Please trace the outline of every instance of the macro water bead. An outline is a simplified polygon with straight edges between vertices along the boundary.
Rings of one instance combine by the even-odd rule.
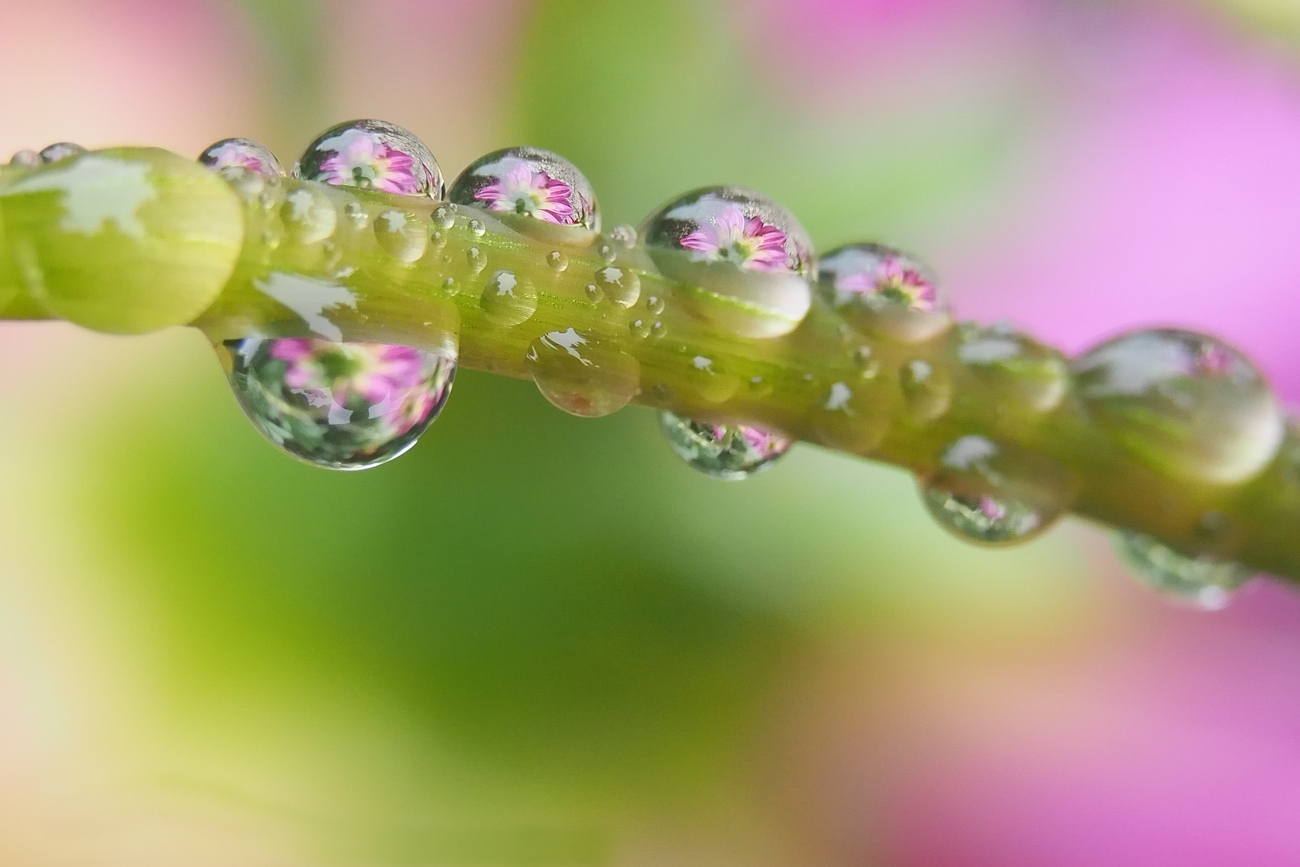
[[[278,159],[270,150],[254,141],[242,138],[228,138],[215,143],[204,150],[198,159],[199,163],[214,170],[232,167],[245,169],[265,178],[285,175],[284,169]]]
[[[1133,574],[1144,584],[1170,599],[1207,611],[1217,611],[1227,606],[1233,592],[1253,577],[1253,572],[1242,565],[1203,556],[1192,557],[1170,548],[1152,537],[1136,532],[1122,530],[1116,533],[1115,542],[1118,553]]]
[[[1072,364],[1076,386],[1092,417],[1123,445],[1151,465],[1180,476],[1220,484],[1238,483],[1255,475],[1273,458],[1282,440],[1285,424],[1275,399],[1259,371],[1238,351],[1213,337],[1181,330],[1159,329],[1129,333],[1098,346]]]
[[[766,338],[788,334],[804,319],[811,305],[810,281],[816,277],[816,263],[808,235],[790,212],[766,196],[738,187],[718,187],[695,190],[670,202],[647,218],[640,233],[656,266],[669,278],[678,281],[688,309],[696,316],[734,334],[745,337]]]
[[[927,340],[946,330],[952,323],[946,297],[928,268],[907,254],[886,246],[869,243],[859,243],[836,248],[820,258],[818,285],[822,297],[851,325],[861,332],[882,334],[906,342],[919,342]]]
[[[793,440],[760,428],[746,425],[720,425],[692,420],[666,410],[660,412],[660,426],[672,450],[690,466],[712,477],[727,480],[741,480],[766,469],[789,450]]]
[[[357,120],[335,126],[323,133],[307,147],[292,170],[292,177],[344,186],[351,186],[391,193],[441,199],[445,191],[443,176],[431,152],[417,137],[401,127],[379,120]]]
[[[994,389],[998,397],[1003,397],[1034,412],[1048,412],[1060,404],[1068,388],[1069,370],[1067,363],[1059,353],[1030,339],[1003,322],[984,327],[965,323],[958,329],[956,354],[964,369],[982,380]]]
[[[452,184],[448,194],[450,202],[481,208],[493,212],[519,230],[560,243],[588,243],[600,228],[600,212],[592,186],[576,166],[555,153],[534,147],[515,147],[494,152],[480,158],[463,171]]]
[[[338,343],[317,339],[283,338],[226,341],[223,348],[228,361],[230,381],[241,408],[264,435],[289,454],[320,467],[343,470],[367,469],[395,458],[410,448],[439,414],[451,390],[457,364],[447,355],[376,343]]]
[[[640,367],[636,359],[624,352],[616,345],[595,340],[573,328],[545,333],[532,342],[525,356],[528,369],[539,390],[548,401],[558,408],[573,415],[590,418],[603,417],[619,410],[631,402],[640,385]]]

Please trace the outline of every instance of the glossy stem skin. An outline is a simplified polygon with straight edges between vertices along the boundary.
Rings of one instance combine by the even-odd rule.
[[[1178,479],[1141,462],[1094,423],[1071,391],[1052,411],[1039,412],[1013,392],[959,362],[952,330],[920,345],[859,335],[818,299],[801,327],[783,338],[751,339],[722,333],[687,310],[686,288],[660,274],[641,247],[626,248],[606,236],[573,238],[568,245],[526,236],[487,212],[460,206],[445,229],[433,213],[444,203],[292,180],[279,181],[262,190],[260,181],[231,182],[245,212],[244,242],[239,263],[215,302],[194,324],[215,341],[254,336],[313,336],[441,349],[458,333],[461,365],[523,379],[532,378],[524,355],[539,335],[573,328],[588,339],[619,347],[640,364],[641,390],[634,401],[703,420],[742,421],[905,468],[923,479],[936,471],[941,450],[959,437],[977,434],[1051,458],[1067,470],[1074,486],[1073,513],[1088,519],[1149,534],[1184,552],[1234,560],[1261,571],[1300,581],[1300,438],[1290,429],[1276,459],[1252,480],[1231,486]],[[907,411],[899,371],[919,358],[952,390],[947,410],[928,422]],[[0,213],[0,298],[10,298],[0,313],[3,319],[52,319],[23,286]],[[534,293],[537,308],[525,322],[509,326],[489,315],[482,301],[485,285],[502,270],[515,275],[522,294]],[[337,223],[326,239],[302,242],[287,223],[286,197],[303,189],[331,204]],[[589,298],[588,290],[613,250],[616,268],[636,273],[641,289],[630,307]],[[401,257],[379,243],[375,222],[392,209],[403,213],[413,234]],[[855,394],[858,418],[828,412],[828,399],[837,384]],[[868,378],[854,354],[868,345],[879,370]],[[0,167],[0,197],[7,181],[31,170]],[[655,330],[657,336],[637,337],[631,326],[636,319]],[[887,424],[883,439],[854,433]],[[666,309],[656,315],[649,298],[662,299]],[[557,250],[568,263],[562,271],[553,264]]]

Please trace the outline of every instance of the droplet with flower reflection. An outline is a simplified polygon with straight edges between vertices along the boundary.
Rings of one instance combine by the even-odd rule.
[[[1192,557],[1177,551],[1150,536],[1132,531],[1118,531],[1115,536],[1116,549],[1132,573],[1143,583],[1170,599],[1206,611],[1220,610],[1227,606],[1234,591],[1254,576],[1253,571],[1239,564],[1206,557]]]
[[[198,159],[199,163],[214,170],[232,167],[244,169],[266,178],[285,175],[284,169],[278,159],[270,150],[254,141],[242,138],[229,138],[217,142],[205,149]]]
[[[1075,488],[1068,473],[1051,459],[975,435],[967,435],[949,444],[940,456],[939,469],[922,482],[922,496],[927,509],[941,526],[964,540],[988,545],[1003,546],[1027,541],[1042,533],[1069,509]]]
[[[807,234],[790,212],[762,194],[736,187],[715,187],[696,190],[673,200],[648,217],[641,232],[646,247],[657,266],[666,275],[682,284],[685,304],[693,314],[735,335],[758,338],[776,337],[791,332],[803,319],[811,306],[810,280],[816,276],[816,263]]]
[[[343,186],[352,186],[391,193],[440,199],[444,195],[445,186],[442,174],[431,152],[417,137],[401,127],[380,120],[357,120],[335,126],[324,132],[307,147],[292,170],[293,177]]]
[[[1284,434],[1284,418],[1272,393],[1258,370],[1239,351],[1211,336],[1174,329],[1155,329],[1128,333],[1098,346],[1071,364],[1076,386],[1094,420],[1133,453],[1155,467],[1180,476],[1224,485],[1242,482],[1259,472],[1276,454]]]
[[[67,158],[87,153],[87,149],[79,144],[68,142],[57,142],[43,148],[39,153],[42,162],[46,164],[54,163]]]
[[[906,342],[921,342],[936,336],[951,326],[946,296],[928,267],[905,253],[883,245],[868,243],[858,243],[837,248],[822,256],[819,263],[818,285],[820,294],[848,323],[861,332],[881,334]]]
[[[374,343],[338,343],[317,339],[251,339],[228,341],[218,349],[228,356],[229,379],[240,405],[257,429],[282,450],[308,463],[329,469],[357,470],[375,467],[407,451],[440,413],[451,390],[457,367],[452,355]]]
[[[767,469],[778,459],[788,451],[793,442],[788,438],[757,427],[745,425],[717,425],[705,422],[698,422],[665,410],[660,412],[660,426],[672,450],[690,466],[710,476],[726,480],[740,480]]]
[[[573,164],[553,152],[533,147],[516,147],[493,152],[477,160],[462,172],[452,184],[448,194],[451,202],[481,208],[492,212],[518,230],[559,243],[581,244],[589,242],[600,227],[599,207],[591,184]]]

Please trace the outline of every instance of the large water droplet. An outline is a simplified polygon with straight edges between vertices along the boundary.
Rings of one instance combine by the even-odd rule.
[[[338,214],[333,202],[317,189],[302,187],[287,194],[280,213],[287,237],[300,244],[311,244],[326,240],[333,234],[337,224]]]
[[[1049,458],[1011,446],[996,443],[985,437],[970,434],[950,444],[941,455],[939,469],[922,483],[923,498],[927,508],[940,525],[964,540],[991,545],[1008,545],[1027,541],[1042,533],[1070,507],[1075,489],[1074,481],[1065,470]]]
[[[665,275],[686,285],[682,289],[690,311],[697,316],[735,334],[748,337],[765,338],[788,334],[803,320],[811,305],[811,289],[808,281],[816,276],[816,265],[808,235],[789,211],[761,194],[735,187],[717,187],[697,190],[673,200],[648,217],[642,229],[645,244],[657,266]]]
[[[1240,564],[1216,560],[1206,557],[1193,557],[1183,554],[1144,534],[1121,530],[1115,534],[1116,548],[1124,562],[1143,583],[1169,598],[1203,610],[1214,611],[1223,609],[1229,603],[1232,592],[1253,577],[1253,572]]]
[[[432,154],[418,138],[401,127],[380,120],[358,120],[337,125],[324,132],[307,147],[292,170],[293,177],[343,186],[352,186],[399,194],[442,198],[445,188],[442,174]]]
[[[229,378],[238,402],[260,432],[286,452],[314,465],[338,470],[359,470],[377,466],[405,452],[438,416],[451,390],[456,369],[455,359],[447,355],[375,343],[337,343],[316,339],[247,339],[226,342],[221,349],[229,355]]]
[[[697,422],[665,410],[660,413],[661,428],[673,451],[690,466],[712,477],[727,480],[740,480],[767,469],[791,447],[792,440],[757,427],[742,425],[719,425]]]
[[[78,144],[70,142],[58,142],[47,146],[40,151],[39,155],[43,163],[47,164],[56,162],[73,156],[77,156],[88,152],[86,148]]]
[[[859,243],[836,248],[820,259],[818,284],[821,295],[843,318],[861,332],[882,334],[906,342],[920,342],[934,337],[950,327],[951,320],[945,295],[927,267],[905,253],[879,244]]]
[[[634,358],[614,346],[594,341],[572,328],[561,331],[554,331],[543,335],[532,342],[526,354],[526,360],[531,376],[545,398],[552,404],[568,413],[582,417],[601,417],[620,410],[633,399],[639,387],[639,364]]]
[[[600,228],[600,213],[594,192],[589,182],[573,164],[553,152],[534,147],[516,147],[493,152],[472,163],[452,184],[449,194],[451,202],[483,208],[493,212],[519,231],[556,243],[587,244]]]
[[[494,273],[487,282],[480,298],[480,305],[491,320],[505,326],[515,326],[527,321],[537,309],[537,295],[530,282],[520,279],[512,271],[502,270]]]
[[[1055,350],[1041,345],[1008,327],[997,325],[986,328],[970,325],[961,327],[957,349],[958,359],[973,373],[1013,400],[1038,412],[1048,412],[1058,405],[1068,389],[1069,371],[1066,362]]]
[[[1227,484],[1245,481],[1263,468],[1275,454],[1283,437],[1284,421],[1273,396],[1258,370],[1238,351],[1215,338],[1187,331],[1162,329],[1129,333],[1097,347],[1072,364],[1078,389],[1094,419],[1131,451],[1155,467],[1181,476]]]
[[[394,258],[403,263],[410,264],[419,260],[425,251],[428,241],[424,226],[414,214],[396,209],[389,209],[380,214],[375,220],[374,231],[377,241],[382,248]]]
[[[199,163],[214,170],[232,167],[244,169],[266,178],[282,176],[286,173],[276,156],[267,148],[253,141],[242,138],[228,138],[215,143],[204,150],[198,159]]]

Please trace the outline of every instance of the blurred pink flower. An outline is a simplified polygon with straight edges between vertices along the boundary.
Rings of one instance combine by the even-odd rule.
[[[743,268],[760,271],[774,271],[784,269],[787,262],[785,246],[786,234],[778,228],[767,224],[757,217],[746,218],[738,205],[728,205],[711,224],[704,224],[698,229],[682,238],[679,245],[694,252],[692,258],[705,261],[730,261]]]
[[[557,224],[567,224],[576,222],[575,217],[581,217],[570,202],[572,188],[564,182],[540,171],[533,171],[528,164],[521,161],[512,166],[493,183],[482,188],[475,195],[475,199],[486,203],[489,210],[510,212],[533,217]]]

